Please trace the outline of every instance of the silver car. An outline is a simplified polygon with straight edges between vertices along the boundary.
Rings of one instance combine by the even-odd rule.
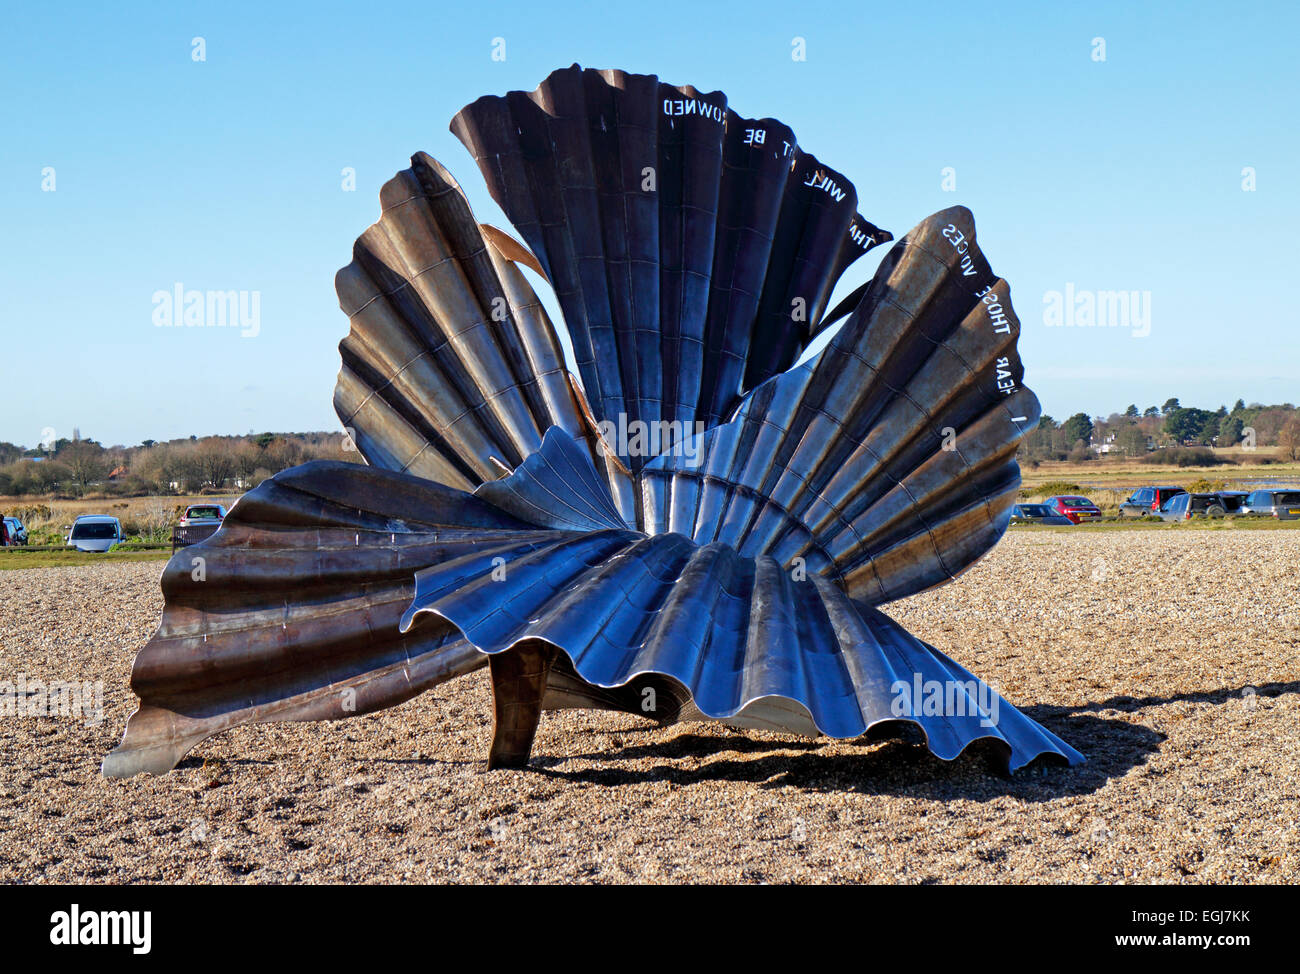
[[[1253,491],[1247,496],[1238,513],[1247,516],[1258,516],[1273,517],[1281,520],[1300,518],[1300,490],[1265,489]]]
[[[1023,503],[1013,506],[1009,521],[1009,525],[1028,524],[1059,525],[1063,526],[1075,524],[1068,518],[1059,514],[1052,508],[1045,504]]]
[[[125,540],[125,534],[119,519],[115,517],[95,515],[84,515],[77,518],[69,532],[66,542],[67,547],[75,548],[80,551],[100,553],[107,552]]]
[[[1193,493],[1183,492],[1170,497],[1161,508],[1157,516],[1163,521],[1176,521],[1189,520],[1196,516],[1216,518],[1225,516],[1226,510],[1223,502],[1217,493]]]
[[[192,525],[209,524],[220,524],[227,514],[226,508],[220,504],[201,503],[189,505],[178,522],[179,526],[184,527]]]

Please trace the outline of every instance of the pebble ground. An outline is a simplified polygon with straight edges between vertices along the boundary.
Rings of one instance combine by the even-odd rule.
[[[1300,879],[1300,532],[1088,532],[1014,530],[972,570],[945,588],[888,607],[903,624],[997,686],[1010,701],[1084,752],[1089,762],[1077,768],[1032,765],[1007,778],[992,772],[985,753],[941,763],[909,737],[878,742],[810,740],[693,724],[655,730],[629,716],[573,711],[545,715],[528,772],[480,773],[491,729],[490,688],[482,671],[384,713],[341,722],[244,727],[202,744],[170,775],[109,782],[99,776],[99,761],[116,744],[135,700],[127,685],[133,655],[154,630],[161,610],[158,562],[0,572],[0,679],[104,681],[104,720],[0,716],[0,882],[467,882],[1278,883]]]

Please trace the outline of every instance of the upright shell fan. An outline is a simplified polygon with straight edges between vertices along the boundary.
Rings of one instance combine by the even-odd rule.
[[[382,189],[383,217],[359,239],[336,285],[350,323],[334,405],[368,466],[315,462],[278,475],[241,498],[216,536],[172,558],[162,578],[166,604],[159,632],[138,654],[131,681],[142,703],[103,770],[109,776],[168,771],[198,741],[242,722],[339,718],[381,709],[484,664],[491,666],[496,722],[489,767],[526,764],[542,709],[595,706],[648,716],[852,738],[891,720],[918,723],[933,754],[951,760],[976,739],[992,739],[1012,769],[1044,754],[1073,764],[1083,757],[940,652],[913,637],[875,607],[947,581],[971,565],[1002,536],[1019,484],[1015,447],[1039,419],[1036,398],[1024,388],[1009,290],[980,253],[970,212],[958,206],[929,217],[895,244],[823,352],[794,368],[812,338],[841,315],[825,313],[835,283],[856,257],[892,237],[863,218],[851,183],[801,150],[785,124],[740,118],[721,95],[661,84],[656,77],[572,68],[554,72],[536,91],[476,100],[451,123],[524,241],[477,222],[454,179],[423,153]],[[554,286],[581,378],[570,375],[552,323],[518,265],[532,268]],[[206,580],[191,577],[194,556],[206,558]]]

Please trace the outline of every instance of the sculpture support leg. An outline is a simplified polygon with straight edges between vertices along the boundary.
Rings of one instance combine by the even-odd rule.
[[[494,702],[494,734],[487,765],[488,770],[499,768],[517,768],[526,766],[539,722],[549,669],[557,652],[554,648],[542,642],[525,642],[509,650],[489,656]]]

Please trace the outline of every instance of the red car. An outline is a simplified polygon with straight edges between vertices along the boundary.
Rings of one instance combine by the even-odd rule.
[[[1074,495],[1058,495],[1047,498],[1045,504],[1058,514],[1065,517],[1076,524],[1086,521],[1096,520],[1102,518],[1102,512],[1094,503],[1085,497]]]

